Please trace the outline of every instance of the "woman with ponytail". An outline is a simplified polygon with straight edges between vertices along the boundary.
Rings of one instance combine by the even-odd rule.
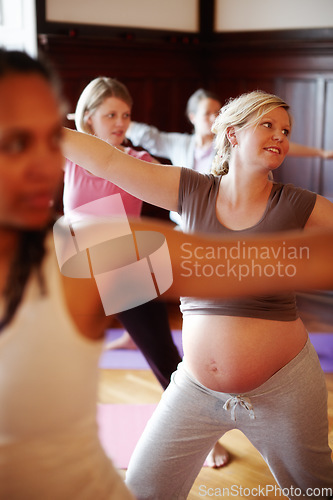
[[[330,498],[333,490],[333,467],[328,439],[327,396],[324,377],[319,361],[297,309],[295,292],[274,294],[268,287],[263,293],[253,290],[247,298],[234,298],[234,284],[230,286],[228,299],[212,297],[211,290],[203,284],[208,275],[213,279],[219,275],[221,288],[233,275],[237,281],[238,257],[244,257],[243,239],[250,235],[270,238],[269,233],[301,231],[305,234],[317,228],[333,229],[333,204],[320,195],[291,185],[274,182],[268,175],[280,166],[288,152],[292,122],[288,105],[277,96],[258,91],[239,96],[223,106],[211,129],[216,135],[216,160],[213,175],[202,174],[189,168],[150,164],[127,157],[99,139],[66,130],[65,155],[91,172],[111,180],[134,195],[169,210],[177,210],[181,218],[181,229],[187,233],[202,233],[239,240],[236,255],[223,251],[216,255],[212,249],[183,247],[184,261],[183,277],[197,276],[201,281],[205,299],[198,298],[194,290],[181,298],[184,359],[179,365],[155,412],[143,432],[129,463],[126,482],[140,500],[163,500],[167,497],[171,499],[185,499],[213,444],[229,430],[240,429],[257,448],[266,461],[279,486],[293,498],[295,489],[306,497],[310,491],[322,490],[322,498]],[[242,268],[258,285],[266,274],[283,276],[290,285],[290,271],[299,259],[298,253],[286,252],[284,243],[277,252],[271,253],[270,244],[261,256],[273,261],[268,266],[258,265],[256,253],[252,266]],[[218,260],[220,264],[204,266],[204,257]],[[281,257],[289,263],[285,269]],[[243,277],[238,275],[239,281],[244,284]]]

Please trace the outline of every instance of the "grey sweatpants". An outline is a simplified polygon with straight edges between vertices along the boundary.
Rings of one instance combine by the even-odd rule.
[[[328,440],[327,393],[324,376],[315,350],[309,340],[301,352],[289,363],[256,389],[241,395],[222,393],[207,389],[192,377],[186,369],[186,361],[180,363],[156,410],[147,425],[131,458],[126,477],[126,483],[138,499],[165,500],[186,499],[196,477],[215,442],[226,432],[232,429],[240,429],[263,456],[280,487],[289,489],[291,499],[300,498],[298,489],[302,489],[302,496],[309,493],[308,489],[323,488],[321,495],[316,489],[313,498],[329,498],[333,493],[333,466]],[[295,490],[298,496],[292,495]]]

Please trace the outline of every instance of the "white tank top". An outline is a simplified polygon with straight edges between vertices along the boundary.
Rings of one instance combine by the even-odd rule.
[[[99,443],[96,421],[96,412],[98,373],[98,362],[102,347],[102,341],[90,341],[80,334],[70,316],[64,303],[59,270],[50,235],[47,242],[49,250],[42,266],[48,293],[42,297],[36,277],[32,276],[27,285],[21,305],[9,326],[0,333],[0,499],[66,500],[103,499],[115,498],[114,491],[118,490],[121,499],[131,498]]]

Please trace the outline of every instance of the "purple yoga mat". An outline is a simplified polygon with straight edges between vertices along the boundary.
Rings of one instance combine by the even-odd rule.
[[[309,336],[312,343],[318,355],[323,371],[327,373],[333,372],[333,333],[310,333]]]
[[[140,350],[117,349],[117,350],[104,351],[100,358],[99,367],[105,369],[113,368],[114,369],[150,369],[149,365]],[[105,342],[109,342],[121,336],[123,332],[123,329],[109,329],[107,332]],[[175,345],[176,345],[181,356],[183,356],[181,337],[181,330],[173,330],[172,334]]]
[[[149,369],[149,366],[141,352],[138,350],[134,350],[116,349],[118,350],[104,351],[101,356],[99,364],[100,368],[107,369]],[[309,336],[311,341],[317,352],[322,368],[324,372],[333,372],[333,333],[310,333]],[[183,354],[181,340],[181,330],[173,330],[172,335],[175,343],[182,357]],[[107,331],[106,342],[121,336],[123,331],[122,329],[111,329]]]
[[[127,469],[130,458],[134,450],[135,446],[143,431],[157,404],[132,405],[128,404],[98,404],[97,411],[97,418],[99,429],[99,435],[101,443],[106,453],[112,460],[118,469]]]

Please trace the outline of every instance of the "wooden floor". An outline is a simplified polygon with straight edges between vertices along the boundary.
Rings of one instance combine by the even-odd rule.
[[[226,467],[216,470],[205,467],[201,471],[195,482],[188,498],[190,500],[201,500],[205,498],[216,498],[224,496],[234,498],[255,498],[257,491],[251,489],[261,487],[261,497],[271,499],[276,498],[285,499],[274,491],[276,483],[263,459],[243,434],[238,431],[231,431],[220,440],[231,453],[231,461]],[[141,404],[158,402],[162,392],[160,386],[150,371],[140,370],[101,370],[100,381],[99,400],[103,403]],[[304,295],[298,297],[301,316],[309,331],[314,332],[333,332],[333,294],[312,296]],[[333,373],[325,374],[329,395],[328,403],[329,425],[329,440],[331,448],[333,448]],[[171,328],[176,329],[181,327],[181,319],[177,305],[169,306]],[[125,476],[125,471],[121,474]]]

